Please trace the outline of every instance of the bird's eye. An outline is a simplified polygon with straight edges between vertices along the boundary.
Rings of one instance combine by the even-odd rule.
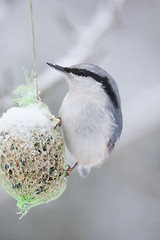
[[[80,69],[79,72],[80,77],[81,76],[85,76],[85,72],[84,69]]]

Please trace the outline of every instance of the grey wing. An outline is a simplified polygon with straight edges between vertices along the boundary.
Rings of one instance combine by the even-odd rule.
[[[118,108],[115,112],[113,110],[114,115],[115,127],[114,131],[108,143],[107,144],[109,148],[110,153],[113,150],[116,143],[120,137],[121,135],[123,123],[122,112],[121,113],[121,109],[119,106],[119,110]]]
[[[121,135],[123,124],[123,119],[121,107],[121,101],[117,85],[115,81],[110,76],[110,82],[112,83],[112,87],[115,93],[116,93],[116,97],[118,102],[118,107],[116,107],[111,103],[108,110],[113,113],[113,117],[115,125],[115,128],[111,137],[108,143],[106,144],[110,145],[109,147],[110,151],[110,153],[113,149],[116,143],[120,137]]]

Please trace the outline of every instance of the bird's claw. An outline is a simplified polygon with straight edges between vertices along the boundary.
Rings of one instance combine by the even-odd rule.
[[[52,116],[52,120],[54,121],[56,125],[55,124],[54,130],[57,126],[61,126],[62,120],[61,122],[61,118],[56,118]]]
[[[74,168],[78,165],[78,162],[76,162],[73,166],[72,168],[69,164],[67,169],[66,172],[66,176],[69,176]]]

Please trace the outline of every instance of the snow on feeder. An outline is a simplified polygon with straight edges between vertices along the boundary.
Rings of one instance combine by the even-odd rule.
[[[24,96],[15,100],[19,103],[19,107],[10,108],[0,119],[0,183],[6,191],[18,201],[17,205],[23,217],[32,207],[33,207],[42,203],[49,202],[58,198],[63,192],[66,186],[66,177],[68,174],[68,167],[66,163],[63,139],[59,131],[55,129],[57,122],[54,121],[55,118],[51,115],[47,107],[40,101],[36,101],[36,92],[35,83],[28,82],[28,86],[23,86],[17,89],[17,93]]]

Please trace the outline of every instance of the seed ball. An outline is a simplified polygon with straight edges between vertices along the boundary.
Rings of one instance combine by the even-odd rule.
[[[0,182],[4,189],[18,201],[17,205],[21,211],[23,217],[28,212],[30,208],[45,202],[49,202],[59,197],[65,189],[66,185],[66,172],[67,166],[65,158],[65,153],[63,139],[59,131],[54,129],[55,125],[54,121],[51,118],[48,110],[42,107],[41,104],[34,104],[28,107],[17,107],[9,109],[0,119]]]

